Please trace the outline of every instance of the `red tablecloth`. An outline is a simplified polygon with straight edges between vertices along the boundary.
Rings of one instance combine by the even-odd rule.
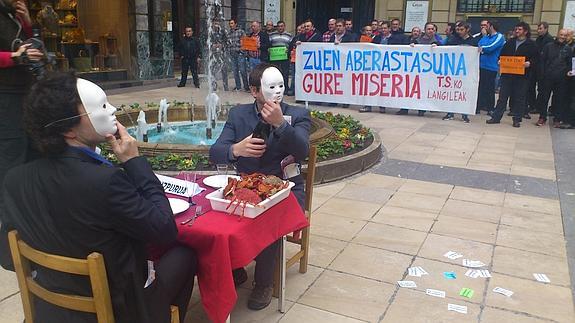
[[[196,219],[192,226],[179,224],[194,215],[194,207],[176,217],[179,232],[178,240],[196,251],[199,263],[198,279],[202,302],[205,310],[211,320],[215,322],[224,322],[232,310],[237,300],[237,296],[233,280],[232,269],[246,266],[265,248],[283,236],[308,226],[309,224],[294,195],[291,193],[287,198],[269,209],[255,219],[244,218],[240,220],[237,216],[211,210]],[[209,209],[209,202],[203,198],[210,190],[202,192],[199,198],[193,198],[199,205],[203,205],[203,210]]]

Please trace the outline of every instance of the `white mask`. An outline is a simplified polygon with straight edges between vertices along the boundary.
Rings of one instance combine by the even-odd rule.
[[[117,131],[116,118],[114,114],[117,109],[108,102],[105,92],[97,85],[84,79],[78,78],[77,83],[77,90],[85,110],[93,127],[98,134],[104,137],[109,134],[114,135]]]
[[[261,80],[261,89],[263,96],[266,101],[274,101],[279,104],[282,101],[285,89],[283,76],[279,70],[275,67],[269,67],[263,72]]]

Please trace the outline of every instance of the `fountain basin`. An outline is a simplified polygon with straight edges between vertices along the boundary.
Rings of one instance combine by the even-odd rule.
[[[207,140],[204,144],[193,144],[172,143],[152,142],[138,142],[139,150],[141,154],[152,157],[155,156],[173,153],[185,155],[190,155],[193,153],[208,155],[210,144]],[[205,122],[206,115],[204,106],[185,104],[181,106],[171,107],[167,110],[167,119],[170,124],[179,125],[183,125],[192,121],[192,123]],[[325,121],[312,117],[312,125],[310,133],[310,144],[315,144],[328,137],[334,134],[333,128]],[[148,126],[148,137],[157,133],[155,126],[158,121],[158,109],[143,109]],[[116,115],[119,122],[128,127],[135,127],[132,121],[136,120],[140,110],[118,111]],[[231,107],[223,105],[222,112],[218,117],[217,125],[212,137],[214,143],[220,134],[215,132],[220,124],[223,128],[228,112]],[[198,140],[206,140],[205,135],[205,125],[202,131],[198,132],[203,136]],[[161,133],[165,134],[166,128]]]

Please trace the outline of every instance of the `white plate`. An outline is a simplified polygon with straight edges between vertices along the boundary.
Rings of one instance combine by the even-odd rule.
[[[208,186],[215,188],[220,188],[225,187],[228,183],[228,178],[230,177],[238,179],[240,178],[239,176],[231,175],[212,175],[214,176],[210,176],[203,179],[203,183]]]
[[[175,198],[168,198],[170,205],[171,208],[174,215],[181,213],[187,210],[190,206],[188,202],[184,200]]]

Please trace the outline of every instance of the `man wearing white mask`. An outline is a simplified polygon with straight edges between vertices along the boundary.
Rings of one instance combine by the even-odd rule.
[[[251,71],[249,77],[250,90],[255,100],[253,104],[238,105],[229,111],[228,119],[220,136],[210,150],[210,160],[215,163],[235,163],[238,172],[250,174],[256,172],[276,176],[287,179],[283,174],[281,165],[282,161],[287,158],[298,164],[308,156],[309,150],[309,133],[311,122],[309,111],[303,108],[291,106],[282,102],[284,91],[284,80],[282,74],[275,66],[263,62]],[[276,241],[260,253],[256,258],[256,265],[254,278],[255,285],[248,301],[248,308],[255,310],[259,310],[268,306],[271,301],[274,268],[280,242]],[[302,177],[299,173],[288,179],[296,184],[292,191],[298,200],[300,206],[304,206],[304,182]],[[234,279],[238,285],[248,280],[244,268],[234,270]],[[253,134],[256,127],[261,128],[268,127],[267,135]]]
[[[14,168],[7,173],[4,183],[4,210],[0,215],[3,224],[0,236],[4,237],[9,230],[17,229],[23,240],[33,247],[49,253],[83,259],[94,250],[104,256],[115,322],[170,323],[170,304],[178,306],[182,323],[191,296],[196,268],[196,258],[192,250],[176,245],[152,263],[147,255],[146,245],[172,246],[175,242],[177,230],[170,207],[162,186],[144,157],[140,157],[136,142],[114,116],[116,108],[109,103],[103,90],[95,84],[68,73],[56,73],[37,83],[32,89],[24,110],[26,129],[44,157]],[[85,277],[57,273],[39,266],[35,280],[46,289],[70,294],[91,295],[91,286]],[[77,312],[55,306],[35,298],[35,316],[42,318],[42,322],[97,322],[96,316],[92,313]],[[115,167],[107,160],[96,153],[96,146],[107,140],[122,167]],[[10,268],[12,264],[2,263],[3,267]],[[7,252],[4,244],[0,252]]]

